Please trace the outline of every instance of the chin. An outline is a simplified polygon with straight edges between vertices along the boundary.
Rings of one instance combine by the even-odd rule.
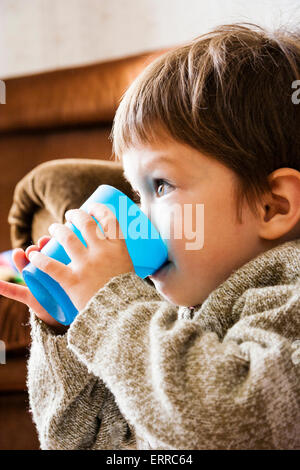
[[[192,305],[187,303],[182,303],[182,301],[183,299],[178,298],[178,294],[175,288],[175,292],[174,293],[170,292],[166,289],[160,286],[160,283],[153,281],[155,288],[160,295],[167,301],[175,306],[185,306]]]
[[[169,295],[164,292],[158,288],[156,288],[156,289],[163,298],[170,303],[176,305],[174,306],[178,306],[178,304],[176,300],[176,298],[175,298],[171,295]]]
[[[172,279],[173,268],[175,263],[169,262],[165,264],[161,268],[152,275],[149,276],[150,281],[151,280],[159,294],[166,300],[171,303],[177,306],[182,305],[178,296],[178,287],[176,287],[176,280]]]

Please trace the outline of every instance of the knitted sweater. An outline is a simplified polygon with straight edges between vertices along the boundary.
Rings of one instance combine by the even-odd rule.
[[[134,273],[126,273],[112,278],[90,300],[71,325],[66,334],[59,335],[30,312],[32,338],[27,377],[31,411],[38,433],[42,449],[275,449],[300,449],[300,238],[280,245],[259,255],[235,271],[200,304],[194,310],[169,303],[150,285]]]

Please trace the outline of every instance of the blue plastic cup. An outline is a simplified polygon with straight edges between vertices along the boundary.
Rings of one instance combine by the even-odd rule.
[[[101,185],[96,190],[80,208],[88,213],[91,203],[98,202],[106,205],[115,215],[119,223],[136,273],[139,277],[144,278],[154,273],[168,260],[168,250],[158,231],[148,218],[132,200],[119,190],[109,185]],[[48,313],[60,323],[64,325],[70,325],[79,312],[59,283],[30,263],[23,269],[22,274],[25,282],[33,295]],[[72,261],[62,246],[53,237],[43,248],[40,252],[67,265]],[[71,228],[83,244],[87,246],[78,228],[68,221],[65,225]],[[100,223],[93,217],[100,229],[104,233]]]

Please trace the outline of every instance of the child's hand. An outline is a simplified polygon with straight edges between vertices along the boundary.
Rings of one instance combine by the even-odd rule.
[[[52,327],[54,327],[58,332],[62,332],[66,331],[66,327],[57,322],[39,303],[31,293],[27,287],[3,281],[0,280],[0,295],[16,300],[25,304],[33,310],[39,318]],[[42,249],[45,244],[49,241],[50,237],[44,236],[39,239],[37,245],[32,245],[27,248],[25,252],[20,248],[15,249],[13,252],[13,260],[20,274],[24,268],[28,263],[28,255],[33,251],[38,251]]]
[[[120,228],[118,221],[112,212],[104,204],[96,203],[90,207],[89,215],[81,209],[76,209],[66,212],[67,221],[72,222],[80,231],[87,245],[87,249],[70,228],[62,224],[53,224],[49,228],[50,234],[63,246],[71,261],[67,266],[39,252],[30,253],[29,259],[35,266],[49,275],[59,283],[66,292],[77,309],[82,310],[93,295],[113,277],[123,273],[134,271],[134,267],[128,252],[125,239],[118,236]],[[104,231],[105,236],[91,216],[92,215],[99,221]]]

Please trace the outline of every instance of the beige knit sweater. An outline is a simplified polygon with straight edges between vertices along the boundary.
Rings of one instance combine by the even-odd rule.
[[[32,416],[37,428],[42,449],[293,449],[300,448],[300,239],[277,246],[258,256],[237,270],[192,312],[188,307],[178,307],[168,302],[151,286],[134,273],[127,273],[113,278],[98,291],[76,318],[65,335],[57,335],[31,312],[32,343],[28,365],[28,384]]]

